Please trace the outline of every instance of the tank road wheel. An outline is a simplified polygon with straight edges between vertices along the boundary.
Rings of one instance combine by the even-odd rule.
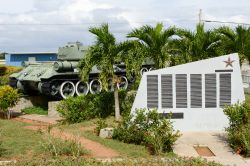
[[[60,84],[57,82],[55,82],[51,84],[50,89],[50,94],[53,96],[57,95],[59,92],[60,88]]]
[[[22,91],[24,91],[24,87],[22,83],[19,81],[17,81],[17,88],[21,90]]]
[[[101,82],[97,79],[93,79],[90,83],[90,91],[93,95],[94,94],[101,92],[102,88],[102,86]]]
[[[117,84],[118,89],[121,89],[126,90],[128,86],[128,81],[126,77],[125,76],[121,76],[120,79],[120,83]]]
[[[70,96],[74,96],[75,92],[75,87],[73,82],[69,81],[66,81],[62,83],[60,87],[60,95],[65,99]]]
[[[83,95],[84,95],[88,94],[89,90],[89,84],[86,82],[78,81],[76,84],[76,93],[78,96]]]
[[[37,87],[38,87],[39,94],[40,93],[42,93],[42,85],[44,85],[40,82],[39,82]]]
[[[152,67],[148,70],[151,71],[156,70],[154,69],[156,68]]]
[[[141,77],[143,74],[143,73],[148,71],[148,69],[144,67],[144,69],[143,67],[140,71]]]

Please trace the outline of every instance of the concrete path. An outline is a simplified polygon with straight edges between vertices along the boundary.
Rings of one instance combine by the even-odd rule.
[[[250,158],[246,159],[237,154],[236,155],[228,145],[226,141],[225,133],[223,132],[184,132],[181,134],[183,134],[178,140],[174,148],[174,152],[180,156],[197,157],[199,156],[195,149],[194,150],[194,146],[207,146],[215,155],[216,156],[208,157],[203,157],[210,161],[216,161],[222,164],[229,165],[246,166],[250,166]]]
[[[39,122],[43,123],[54,124],[58,123],[58,121],[59,121],[63,118],[59,118],[49,117],[46,115],[40,115],[32,114],[28,114],[26,115],[17,116],[19,117],[15,119],[19,120],[18,119],[18,118],[24,120],[30,120]]]

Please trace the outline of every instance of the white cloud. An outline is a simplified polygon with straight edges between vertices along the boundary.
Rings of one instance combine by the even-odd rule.
[[[249,20],[249,18],[243,15],[234,15],[236,16],[231,16],[228,21],[230,21],[240,23],[248,22]]]
[[[67,0],[33,0],[33,8],[37,11],[53,11],[58,10],[62,7],[67,4]]]
[[[0,12],[2,13],[6,13],[10,14],[26,12],[32,10],[33,6],[33,0],[24,0],[26,1],[22,0],[1,0],[0,3]]]
[[[86,18],[90,20],[92,20],[92,11],[96,10],[97,9],[110,9],[111,7],[111,5],[103,3],[96,3],[90,0],[73,0],[72,3],[63,9],[64,16],[65,16],[69,18],[71,22],[78,22],[83,19]]]
[[[203,9],[203,19],[214,20],[242,22],[249,22],[250,15],[249,10],[250,2],[247,0],[239,0],[236,2],[233,0],[220,0],[220,2],[213,2],[209,0],[177,0],[173,1],[157,0],[99,0],[27,0],[23,1],[17,0],[9,0],[7,1],[0,1],[0,23],[3,24],[40,24],[53,24],[57,23],[83,24],[81,25],[62,26],[34,25],[23,26],[17,25],[0,26],[0,50],[9,51],[34,51],[56,50],[58,46],[62,45],[67,42],[79,40],[86,44],[92,44],[94,37],[88,31],[89,26],[97,26],[104,22],[110,23],[110,28],[120,40],[124,39],[127,33],[133,28],[146,24],[155,25],[156,22],[163,22],[166,27],[173,25],[180,27],[194,29],[198,19],[198,13],[199,9]],[[206,27],[210,27],[219,26],[219,24],[206,23]]]

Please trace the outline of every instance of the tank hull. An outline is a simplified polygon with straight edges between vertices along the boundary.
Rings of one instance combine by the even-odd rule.
[[[60,92],[60,89],[63,83],[68,82],[74,83],[73,84],[75,89],[78,82],[81,82],[79,77],[79,73],[77,72],[71,72],[69,73],[60,73],[56,75],[52,75],[51,77],[47,78],[42,78],[38,81],[35,81],[31,79],[20,79],[13,77],[10,76],[10,80],[9,85],[15,88],[19,89],[25,94],[31,95],[38,94],[46,95],[55,98],[67,98],[62,95],[62,89]],[[85,95],[88,93],[99,93],[96,91],[100,91],[102,90],[90,91],[89,86],[91,85],[92,81],[94,81],[98,80],[99,74],[100,73],[91,73],[89,76],[89,81],[85,83],[87,84],[89,90],[83,95]],[[126,77],[126,72],[120,72],[115,74],[122,77]],[[132,81],[128,80],[128,87],[131,85]],[[74,96],[78,95],[74,89],[74,95],[70,95],[70,96]]]
[[[22,90],[26,94],[37,94],[37,93],[53,97],[54,98],[67,98],[68,96],[85,95],[89,93],[95,94],[103,90],[101,82],[98,79],[100,71],[95,65],[89,75],[89,82],[84,82],[80,81],[79,73],[78,68],[78,63],[84,56],[84,50],[82,46],[78,43],[72,44],[72,43],[64,47],[59,48],[58,55],[58,61],[54,62],[46,63],[24,63],[24,69],[18,73],[10,74],[10,80],[9,85],[13,87]],[[119,89],[125,89],[129,88],[134,79],[127,80],[126,75],[126,69],[124,63],[120,63],[114,66],[114,70],[115,74],[121,78],[120,83],[116,85]],[[154,65],[150,64],[144,64],[142,70],[142,72],[148,71]],[[108,88],[111,92],[114,88],[113,87],[112,81],[109,80],[109,86]]]

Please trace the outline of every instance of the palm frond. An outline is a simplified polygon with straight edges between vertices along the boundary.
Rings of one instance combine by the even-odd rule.
[[[225,26],[221,27],[215,30],[215,32],[220,34],[224,36],[232,41],[235,41],[236,35],[234,31],[229,27],[228,26]]]

